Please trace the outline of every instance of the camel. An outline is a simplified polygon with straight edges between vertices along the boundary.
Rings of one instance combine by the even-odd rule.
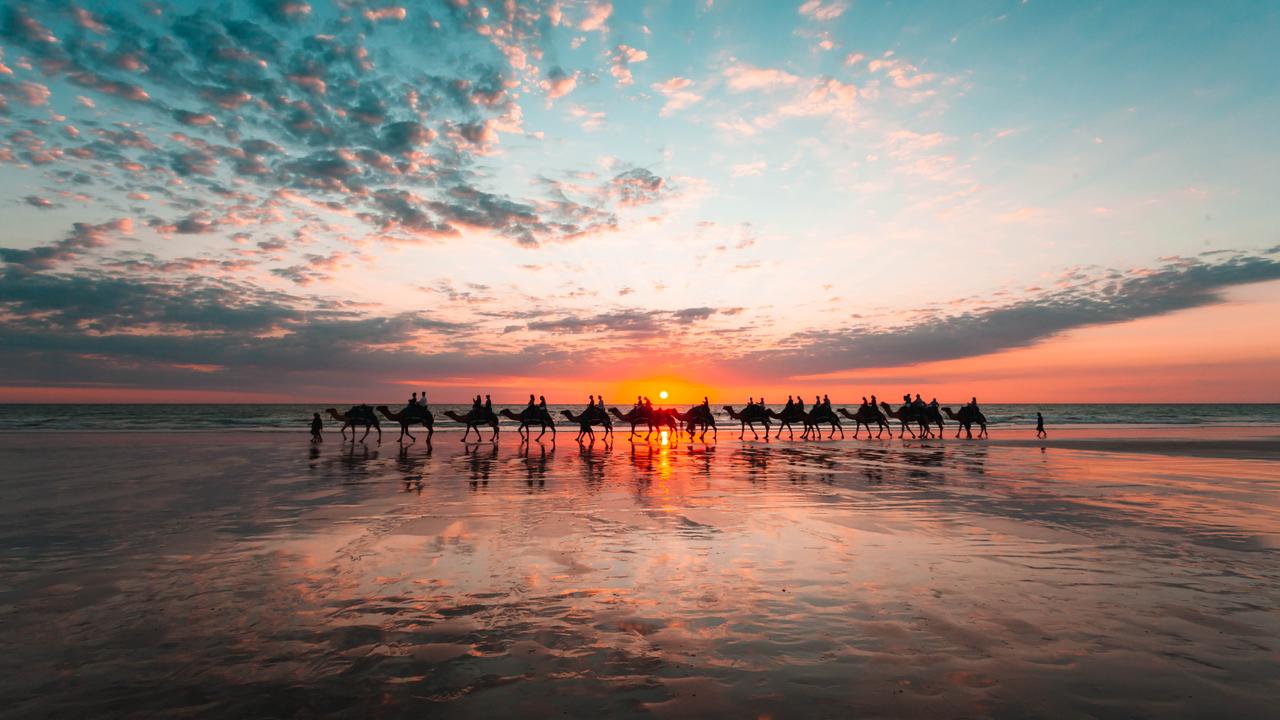
[[[493,431],[490,441],[496,442],[499,431],[499,424],[497,416],[491,412],[483,409],[473,409],[462,417],[452,410],[442,413],[447,417],[466,426],[462,442],[466,442],[470,432],[474,429],[477,435],[477,442],[482,438],[479,429],[479,425],[489,425]]]
[[[959,438],[962,429],[969,440],[973,438],[971,430],[972,424],[976,423],[980,426],[979,438],[989,437],[987,433],[987,421],[985,415],[979,411],[975,414],[970,406],[963,406],[958,413],[953,413],[949,407],[942,407],[942,412],[950,419],[958,423],[956,438]]]
[[[387,406],[377,406],[376,410],[389,420],[399,423],[401,431],[399,439],[401,443],[406,435],[416,442],[416,437],[409,432],[409,427],[414,424],[420,423],[428,430],[427,440],[430,444],[434,431],[434,418],[431,412],[424,407],[416,406],[407,406],[402,410],[395,413],[391,412]]]
[[[683,413],[676,409],[669,410],[672,419],[684,424],[691,440],[698,426],[703,427],[698,440],[705,440],[705,435],[708,430],[713,431],[713,439],[718,439],[718,430],[714,417],[709,408],[703,405],[695,405],[687,412]]]
[[[645,425],[648,429],[645,436],[646,441],[650,438],[655,427],[654,422],[654,411],[640,406],[632,409],[624,414],[615,407],[608,408],[609,413],[622,423],[627,423],[630,427],[629,439],[637,435],[636,428],[640,425]]]
[[[855,421],[855,434],[853,438],[857,439],[861,427],[865,425],[868,431],[868,439],[870,439],[870,430],[873,423],[878,427],[877,439],[881,439],[883,432],[887,429],[892,435],[892,429],[883,413],[878,409],[870,405],[866,405],[859,408],[856,414],[850,412],[844,408],[840,408],[838,412],[847,418]]]
[[[935,406],[914,407],[906,403],[897,411],[892,411],[888,403],[882,401],[880,404],[887,416],[899,420],[906,429],[909,423],[917,424],[920,431],[920,438],[924,439],[934,436],[932,426],[937,425],[937,437],[941,438],[945,422],[940,411]],[[913,431],[911,436],[916,437]]]
[[[536,424],[540,426],[541,431],[538,440],[544,436],[548,427],[550,428],[554,439],[556,434],[556,428],[549,412],[545,408],[534,406],[526,408],[518,414],[514,413],[508,409],[504,409],[499,412],[500,416],[519,422],[517,431],[526,442],[529,438],[529,426]]]
[[[769,440],[769,410],[760,405],[748,405],[740,414],[731,406],[724,406],[725,412],[734,420],[738,420],[741,426],[740,439],[744,439],[745,431],[748,427],[752,430],[754,439],[760,439],[754,427],[754,423],[761,423],[765,430],[765,439]]]
[[[381,440],[381,431],[379,423],[371,407],[367,405],[358,405],[341,414],[334,408],[327,408],[326,412],[334,419],[342,423],[341,432],[344,439],[347,427],[352,427],[352,441],[355,442],[354,431],[356,425],[361,425],[365,428],[365,432],[361,439],[362,443],[369,433],[371,428],[377,430],[379,444]]]
[[[837,430],[840,432],[842,440],[845,437],[842,426],[835,412],[833,412],[829,404],[814,405],[808,413],[807,425],[812,427],[819,440],[821,436],[818,425],[822,423],[829,423],[831,426],[831,431],[828,436],[828,440],[832,438]]]
[[[594,443],[594,436],[591,425],[601,425],[605,430],[606,439],[612,435],[612,424],[607,415],[596,408],[590,407],[580,415],[574,415],[571,410],[562,410],[561,412],[569,421],[578,425],[580,429],[576,441],[581,442],[584,435],[590,436]]]
[[[900,410],[894,410],[887,402],[881,401],[880,405],[885,415],[889,418],[900,420],[902,431],[900,432],[899,439],[903,437],[905,433],[910,432],[913,438],[917,437],[916,433],[909,427],[909,423],[916,422],[920,427],[922,439],[928,431],[928,430],[921,418],[917,417],[910,407],[905,404]]]
[[[786,428],[789,433],[789,438],[794,439],[794,434],[793,425],[796,421],[802,423],[805,429],[802,435],[802,439],[808,436],[810,429],[809,414],[798,406],[794,406],[789,410],[785,410],[781,413],[771,410],[767,411],[768,417],[779,420],[779,427],[775,437],[780,438],[782,429]]]

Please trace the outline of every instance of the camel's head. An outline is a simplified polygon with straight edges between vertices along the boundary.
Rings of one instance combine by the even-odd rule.
[[[331,415],[336,416],[340,416],[340,414],[335,408],[329,407],[331,408],[326,408],[325,412]]]
[[[384,405],[380,405],[375,407],[376,410],[383,412],[388,412],[389,410],[388,406]]]
[[[567,418],[572,419],[573,417],[572,413],[571,411],[566,409],[567,410],[562,410],[559,412]]]

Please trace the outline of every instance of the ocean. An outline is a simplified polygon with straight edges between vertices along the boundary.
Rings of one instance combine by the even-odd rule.
[[[275,432],[306,432],[313,412],[321,412],[327,429],[336,429],[338,424],[322,412],[330,406],[342,411],[351,406],[352,402],[303,404],[0,404],[0,430],[43,431],[185,432],[252,431]],[[1280,425],[1280,404],[982,404],[991,428],[1034,426],[1037,411],[1042,412],[1047,426],[1111,426],[1124,427],[1209,425],[1213,426],[1256,425]],[[461,429],[461,425],[445,418],[443,412],[450,409],[465,414],[470,405],[431,405],[437,430]],[[722,404],[713,404],[720,427],[737,427],[723,410]],[[581,412],[583,405],[550,405],[558,424],[569,425],[558,413],[563,408]],[[518,413],[524,405],[495,405],[496,411],[506,407]],[[858,405],[834,405],[854,411]],[[401,408],[401,403],[387,403],[394,410]],[[515,427],[515,423],[503,419],[503,426]],[[630,409],[630,404],[618,406],[623,413]],[[384,420],[382,424],[394,427],[394,423]],[[770,405],[780,411],[781,405]]]

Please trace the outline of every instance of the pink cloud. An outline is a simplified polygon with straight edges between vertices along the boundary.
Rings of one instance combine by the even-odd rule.
[[[623,44],[619,44],[611,57],[612,66],[610,72],[617,80],[619,85],[629,85],[633,83],[633,77],[629,68],[629,64],[642,62],[648,59],[647,52]]]
[[[366,19],[372,22],[383,21],[387,20],[400,21],[406,20],[407,12],[404,7],[384,7],[386,8],[370,9],[365,10],[363,14]]]
[[[594,2],[587,6],[587,12],[586,16],[580,23],[579,28],[583,31],[607,31],[606,23],[613,11],[613,5],[609,2]]]
[[[842,15],[848,8],[848,4],[842,0],[836,0],[832,2],[824,3],[820,0],[809,0],[800,6],[798,10],[801,15],[823,22],[833,20]]]
[[[782,70],[765,68],[759,68],[744,64],[739,64],[727,68],[724,73],[731,91],[742,92],[757,90],[773,91],[780,88],[793,86],[800,81],[799,77]]]
[[[692,79],[680,77],[673,77],[664,82],[651,84],[651,88],[664,96],[667,100],[660,112],[661,116],[668,116],[673,113],[701,101],[703,97],[689,89],[692,85]]]

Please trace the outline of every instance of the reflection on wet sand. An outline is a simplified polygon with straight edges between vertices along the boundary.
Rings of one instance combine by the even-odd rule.
[[[1266,716],[1279,690],[1280,519],[1275,464],[1253,460],[1110,453],[925,441],[902,443],[554,443],[284,447],[275,439],[250,436],[84,436],[0,443],[0,459],[10,471],[0,529],[8,554],[1,572],[3,706],[24,717],[175,713],[221,717],[341,714],[359,716],[647,715],[700,717],[718,713],[758,716]]]

